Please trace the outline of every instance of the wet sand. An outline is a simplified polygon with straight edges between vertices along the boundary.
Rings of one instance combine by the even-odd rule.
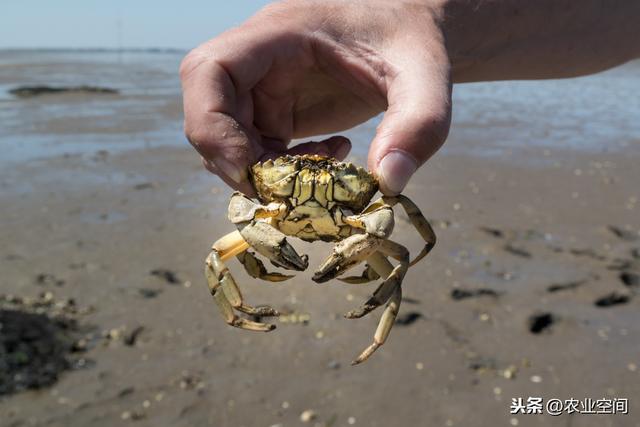
[[[640,139],[634,126],[627,129],[627,140],[601,141],[603,147],[580,150],[562,146],[509,146],[491,155],[479,155],[481,141],[510,134],[514,139],[536,127],[532,124],[477,125],[473,139],[463,123],[468,118],[462,110],[447,146],[412,180],[405,193],[415,201],[434,225],[440,241],[430,256],[407,273],[399,319],[387,343],[365,364],[352,368],[348,363],[371,341],[381,310],[359,320],[345,320],[341,315],[362,303],[376,285],[316,284],[310,280],[312,269],[282,284],[251,280],[235,260],[229,264],[250,304],[268,303],[284,312],[308,315],[308,323],[277,322],[278,329],[265,335],[227,327],[212,302],[203,279],[203,260],[213,240],[234,229],[225,216],[230,190],[202,169],[197,155],[179,138],[180,100],[176,92],[127,93],[126,88],[110,101],[100,96],[50,95],[44,100],[3,100],[1,113],[19,109],[21,116],[2,125],[6,131],[0,142],[8,154],[0,170],[0,292],[0,310],[38,311],[51,319],[65,314],[78,324],[68,332],[76,346],[68,355],[68,367],[52,385],[0,395],[0,418],[6,426],[109,426],[133,423],[140,426],[389,426],[484,426],[488,425],[551,426],[638,426],[640,393],[640,186]],[[629,398],[630,415],[509,415],[511,398],[531,396],[566,399]],[[416,251],[421,244],[400,210],[393,239]],[[356,145],[351,160],[363,164],[371,123],[350,133]],[[301,252],[310,253],[310,266],[318,265],[331,248],[328,244],[293,243]],[[106,118],[79,119],[78,108],[100,105]],[[0,67],[0,84],[9,86],[25,79]],[[32,299],[26,304],[7,303],[8,295]],[[51,118],[51,110],[62,111],[54,123],[28,117]],[[63,309],[71,298],[76,309]],[[104,81],[78,82],[104,85]]]

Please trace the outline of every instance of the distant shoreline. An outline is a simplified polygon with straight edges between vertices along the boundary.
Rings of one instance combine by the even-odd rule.
[[[8,52],[12,53],[19,52],[49,52],[72,53],[138,53],[142,52],[147,53],[186,53],[188,49],[173,48],[151,47],[110,48],[92,47],[82,48],[62,47],[9,47],[5,48],[0,48],[0,53],[4,53]]]

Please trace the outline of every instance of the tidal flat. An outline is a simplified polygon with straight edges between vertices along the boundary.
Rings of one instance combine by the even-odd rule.
[[[183,52],[1,51],[0,56],[0,306],[0,359],[0,423],[4,426],[110,426],[130,423],[141,426],[488,426],[638,426],[640,394],[640,80],[640,63],[636,62],[595,76],[566,80],[456,85],[453,126],[447,145],[419,171],[405,190],[434,225],[439,240],[431,255],[407,272],[399,318],[387,343],[364,364],[353,368],[348,364],[371,341],[381,310],[355,321],[341,315],[364,302],[376,285],[319,284],[311,281],[312,268],[281,284],[250,279],[237,261],[228,264],[250,304],[270,304],[284,313],[275,331],[261,335],[227,327],[211,299],[203,276],[204,258],[214,240],[235,228],[225,217],[231,190],[206,170],[182,134],[182,104],[177,69]],[[629,415],[510,415],[512,398],[577,399],[628,398]],[[12,88],[39,85],[113,88],[117,93],[53,93],[24,99],[10,94]],[[349,160],[363,165],[378,118],[344,133],[354,142]],[[416,252],[422,244],[402,211],[398,209],[394,239]],[[300,252],[310,254],[310,266],[316,267],[330,251],[330,244],[293,242]],[[46,381],[23,381],[46,372]],[[45,335],[48,347],[36,344]]]

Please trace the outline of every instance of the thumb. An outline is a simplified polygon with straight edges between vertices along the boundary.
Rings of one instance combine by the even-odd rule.
[[[388,107],[382,121],[378,127],[369,151],[368,164],[369,168],[378,177],[381,192],[386,195],[396,195],[402,191],[415,171],[439,149],[448,135],[451,113],[451,91],[448,62],[438,63],[430,59],[417,60],[414,56],[389,82],[387,91]]]

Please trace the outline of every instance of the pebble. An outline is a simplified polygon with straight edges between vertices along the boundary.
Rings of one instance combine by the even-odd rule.
[[[628,370],[632,372],[636,372],[638,368],[638,366],[634,363],[629,363],[627,366]]]
[[[416,365],[416,369],[419,370],[423,370],[424,368],[424,364],[421,362],[417,362]]]
[[[354,425],[356,422],[356,418],[352,416],[348,418],[347,421],[349,425]]]
[[[315,336],[317,339],[321,339],[325,336],[324,331],[320,330],[315,333]]]
[[[502,376],[507,379],[514,379],[516,375],[517,371],[517,367],[515,365],[511,365],[502,371]]]
[[[313,421],[317,416],[316,412],[310,409],[303,411],[300,416],[300,420],[305,423],[307,423]]]
[[[117,340],[120,336],[120,330],[116,328],[113,328],[106,333],[106,337],[109,339],[113,340]]]
[[[542,381],[542,377],[538,375],[534,375],[529,379],[534,383],[541,383]]]

